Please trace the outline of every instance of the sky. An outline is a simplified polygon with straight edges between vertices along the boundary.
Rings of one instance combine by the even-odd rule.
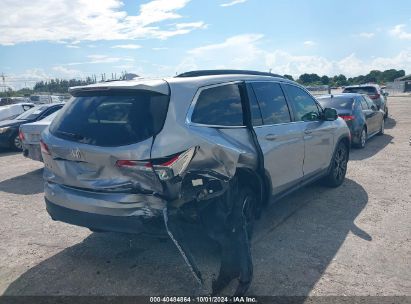
[[[229,68],[234,69],[250,69],[297,76],[303,73],[314,73],[332,76],[340,73],[350,76],[365,74],[374,69],[404,69],[411,74],[411,0],[386,1],[372,0],[327,0],[143,0],[0,0],[0,75],[4,75],[5,84],[14,89],[33,86],[36,81],[54,78],[83,78],[95,74],[99,79],[104,72],[107,78],[125,71],[148,77],[162,77],[197,69]]]

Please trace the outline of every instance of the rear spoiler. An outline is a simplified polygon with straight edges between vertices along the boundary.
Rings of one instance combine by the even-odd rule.
[[[99,83],[85,86],[81,86],[73,87],[69,88],[69,93],[75,96],[82,92],[102,91],[117,90],[139,90],[155,92],[161,94],[165,95],[169,95],[170,93],[169,87],[167,82],[163,80],[159,79],[154,80],[140,79],[134,79],[136,80],[111,82]]]

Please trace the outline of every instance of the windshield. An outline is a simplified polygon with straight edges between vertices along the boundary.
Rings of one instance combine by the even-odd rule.
[[[38,106],[30,109],[20,115],[15,118],[18,120],[30,120],[35,119],[48,107],[46,106]]]
[[[108,92],[89,92],[75,97],[68,103],[63,111],[52,123],[50,127],[50,132],[55,136],[69,140],[99,146],[117,146],[128,145],[142,141],[151,137],[159,133],[163,126],[166,117],[168,106],[169,96],[149,91],[124,90],[107,93]]]
[[[337,97],[333,96],[335,97],[323,98],[318,98],[319,103],[320,103],[323,108],[328,108],[343,109],[350,110],[352,109],[353,99],[351,98],[341,97]]]
[[[363,94],[372,95],[377,93],[377,91],[375,87],[370,86],[368,87],[353,87],[345,88],[343,91],[343,93],[356,93]]]

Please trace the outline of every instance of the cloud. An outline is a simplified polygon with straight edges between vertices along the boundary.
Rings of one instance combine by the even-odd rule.
[[[52,70],[57,73],[54,73],[54,77],[69,78],[80,78],[84,77],[84,72],[75,69],[71,69],[63,66],[54,66],[52,69]]]
[[[138,14],[132,16],[122,9],[123,3],[119,0],[99,0],[97,6],[94,1],[80,0],[62,0],[58,1],[48,0],[3,0],[0,12],[0,45],[11,45],[23,42],[38,41],[82,41],[146,39],[166,39],[178,35],[186,34],[197,29],[205,28],[205,24],[201,21],[164,25],[165,21],[175,20],[184,18],[176,12],[185,7],[191,0],[153,0],[147,3],[140,5]]]
[[[100,64],[115,63],[123,61],[129,62],[133,62],[135,60],[131,57],[113,57],[105,55],[97,54],[87,55],[88,60],[87,61],[77,62],[73,62],[65,64],[62,65],[65,66],[71,66],[87,64]]]
[[[244,34],[231,37],[220,43],[210,44],[195,48],[188,51],[184,59],[176,66],[171,67],[162,66],[157,69],[162,73],[166,73],[172,75],[194,69],[212,69],[216,68],[249,69],[264,71],[269,71],[271,68],[274,73],[283,74],[290,74],[297,77],[304,73],[316,73],[320,75],[336,75],[342,73],[349,77],[367,73],[372,69],[384,70],[392,68],[400,69],[411,70],[411,49],[405,50],[392,57],[377,57],[366,60],[359,58],[353,53],[339,59],[334,60],[321,56],[296,55],[281,49],[266,49],[261,47],[264,36],[260,34]]]
[[[407,32],[405,29],[406,25],[404,24],[401,24],[397,25],[393,28],[390,30],[390,34],[395,37],[399,39],[406,40],[411,40],[411,32]]]
[[[43,70],[44,69],[35,68],[33,69],[29,69],[19,74],[10,74],[6,75],[5,80],[5,86],[14,90],[17,90],[26,87],[33,87],[35,83],[42,80],[46,80],[50,79],[50,75]]]
[[[316,44],[314,41],[308,40],[303,42],[304,46],[311,47],[315,46]]]
[[[233,0],[233,1],[226,3],[220,4],[221,7],[228,7],[243,3],[244,3],[248,0]]]
[[[375,33],[371,32],[362,32],[356,35],[357,36],[363,38],[365,38],[369,39],[374,37],[375,35]]]
[[[122,45],[116,45],[111,47],[114,48],[129,49],[137,49],[141,48],[141,46],[137,44],[124,44]]]

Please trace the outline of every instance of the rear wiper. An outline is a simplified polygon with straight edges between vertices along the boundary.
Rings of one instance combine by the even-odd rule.
[[[57,133],[62,135],[65,136],[70,137],[75,139],[80,140],[84,139],[84,135],[83,137],[82,135],[68,132],[61,131],[57,131]]]

